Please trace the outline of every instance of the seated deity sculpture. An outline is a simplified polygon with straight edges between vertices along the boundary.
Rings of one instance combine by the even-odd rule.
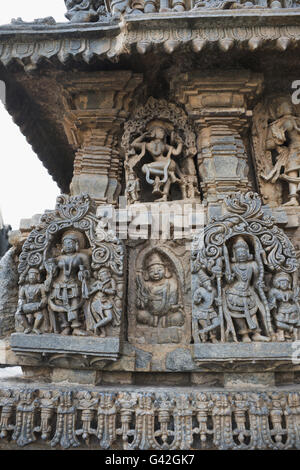
[[[84,302],[88,297],[87,281],[90,275],[90,264],[88,255],[79,251],[83,237],[80,232],[72,231],[66,231],[62,237],[62,244],[61,255],[44,263],[48,272],[48,277],[46,281],[47,288],[50,292],[49,301],[49,308],[55,334],[60,333],[64,335],[87,335],[83,327],[83,322],[81,318],[81,310]]]
[[[199,283],[200,286],[196,289],[193,295],[193,315],[192,322],[194,343],[199,343],[201,338],[201,342],[206,342],[209,338],[212,343],[217,343],[217,330],[219,330],[220,324],[220,320],[216,311],[216,306],[218,305],[218,301],[216,288],[212,284],[212,280],[201,270],[198,275]]]
[[[34,268],[30,268],[28,271],[27,278],[28,283],[20,288],[18,308],[16,315],[23,327],[25,334],[31,333],[38,334],[42,334],[41,327],[44,322],[47,312],[44,310],[47,305],[47,295],[44,286],[40,281],[40,273],[38,269]]]
[[[298,340],[298,331],[300,324],[300,310],[298,300],[298,290],[292,290],[292,282],[290,274],[282,272],[278,272],[272,279],[273,286],[269,293],[268,298],[270,310],[274,310],[274,316],[277,329],[277,341],[294,340]]]
[[[116,283],[112,276],[111,272],[109,268],[103,267],[98,272],[97,277],[97,281],[93,283],[89,292],[89,295],[91,299],[87,315],[87,329],[91,331],[95,334],[104,337],[106,336],[105,327],[111,323],[114,325],[120,325],[120,319],[115,300],[117,293],[117,288]]]
[[[229,270],[226,274],[227,284],[224,291],[224,312],[227,323],[227,327],[234,326],[236,332],[241,338],[243,342],[260,341],[270,341],[270,338],[260,335],[261,331],[257,315],[259,312],[263,319],[267,318],[266,308],[262,299],[263,293],[262,289],[263,283],[259,278],[259,266],[250,253],[248,244],[240,235],[235,241],[233,245],[233,257],[231,261]]]
[[[146,258],[145,265],[145,271],[142,276],[137,276],[137,322],[154,327],[159,327],[182,326],[184,323],[184,317],[182,311],[182,307],[179,303],[179,286],[176,278],[169,270],[165,262],[157,252],[153,252]]]

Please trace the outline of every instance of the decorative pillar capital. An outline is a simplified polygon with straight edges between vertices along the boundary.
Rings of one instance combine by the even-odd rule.
[[[72,194],[79,194],[86,191],[99,203],[116,203],[120,188],[120,180],[121,170],[119,156],[115,149],[116,140],[120,133],[120,129],[128,115],[130,107],[136,88],[142,81],[142,75],[136,74],[129,71],[119,71],[115,72],[101,72],[82,76],[76,76],[64,84],[65,89],[64,98],[65,103],[64,128],[69,142],[76,151],[76,155],[74,163],[74,172],[70,190]]]
[[[250,189],[248,178],[248,159],[244,145],[242,135],[248,126],[252,113],[250,109],[256,95],[261,93],[263,76],[246,71],[238,72],[216,72],[207,74],[197,71],[190,73],[184,73],[174,79],[171,85],[177,101],[184,105],[189,117],[195,121],[197,131],[198,164],[204,195],[208,202],[215,202],[223,198],[225,194],[239,190],[245,190]]]

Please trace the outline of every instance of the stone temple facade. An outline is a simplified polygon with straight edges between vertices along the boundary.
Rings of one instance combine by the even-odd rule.
[[[0,366],[22,366],[23,378],[0,382],[0,448],[63,448],[143,450],[236,449],[300,449],[300,302],[298,261],[300,250],[300,98],[300,3],[296,0],[202,0],[65,0],[68,22],[58,24],[50,17],[25,23],[20,18],[0,27],[0,78],[7,86],[7,109],[61,190],[53,209],[24,223],[10,238],[12,247],[0,262]]]

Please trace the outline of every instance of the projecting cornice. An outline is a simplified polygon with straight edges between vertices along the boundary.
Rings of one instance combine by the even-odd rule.
[[[136,51],[142,55],[149,50],[160,48],[162,44],[166,53],[170,53],[183,47],[188,47],[195,52],[199,52],[209,44],[225,52],[236,45],[250,51],[263,47],[283,51],[300,41],[300,14],[299,9],[283,9],[279,10],[265,9],[254,9],[250,10],[221,10],[197,12],[144,14],[135,16],[125,16],[119,21],[91,23],[64,23],[53,25],[46,24],[24,23],[0,26],[0,60],[4,66],[16,61],[23,64],[27,70],[35,68],[39,61],[43,59],[49,60],[56,58],[63,64],[72,56],[80,57],[87,63],[94,58],[117,60],[122,54],[129,55]]]

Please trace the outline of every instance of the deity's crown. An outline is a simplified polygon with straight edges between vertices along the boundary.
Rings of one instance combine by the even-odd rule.
[[[282,271],[277,273],[276,273],[274,277],[273,278],[273,283],[276,282],[278,282],[280,280],[289,280],[287,281],[291,282],[291,278],[290,274]]]
[[[62,237],[62,242],[66,239],[71,239],[75,242],[79,244],[80,248],[84,247],[84,237],[81,233],[73,231],[74,230],[69,230],[65,232]]]
[[[148,268],[154,265],[164,265],[164,264],[161,258],[157,253],[152,253],[147,259],[146,263],[146,267]]]
[[[164,130],[165,132],[168,131],[172,131],[173,129],[172,123],[158,119],[154,119],[149,122],[146,127],[147,130],[150,131],[155,128],[160,128]]]
[[[244,237],[238,236],[235,241],[233,245],[233,250],[235,250],[239,248],[243,248],[248,250],[249,252],[249,247],[247,243],[243,238]]]

